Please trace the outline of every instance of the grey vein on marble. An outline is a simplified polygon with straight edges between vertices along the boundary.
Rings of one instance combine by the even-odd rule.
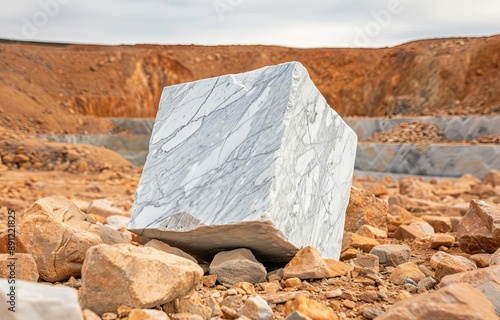
[[[260,261],[275,264],[286,263],[300,247],[311,245],[317,247],[325,257],[337,259],[340,253],[345,211],[348,203],[356,150],[357,137],[334,110],[330,108],[310,79],[306,70],[300,63],[292,62],[234,75],[228,75],[167,87],[163,91],[150,142],[149,152],[136,195],[129,230],[150,238],[156,238],[208,259],[219,251],[240,247],[249,247]]]

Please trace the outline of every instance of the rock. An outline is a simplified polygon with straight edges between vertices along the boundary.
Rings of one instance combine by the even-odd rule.
[[[452,274],[458,273],[465,272],[470,270],[467,265],[456,259],[454,259],[450,257],[444,257],[443,259],[438,262],[436,267],[435,270],[435,275],[437,280],[439,281],[445,276]]]
[[[484,294],[484,295],[494,306],[496,313],[500,318],[500,266],[494,266],[481,269],[445,276],[441,281],[439,285],[441,287],[446,287],[454,284],[463,283],[469,284]]]
[[[298,311],[302,314],[311,318],[315,320],[337,320],[338,318],[331,309],[326,307],[318,302],[305,297],[299,297],[292,301],[288,301],[285,305],[285,316],[289,315],[295,311]]]
[[[211,318],[212,310],[208,307],[203,304],[199,299],[189,298],[180,298],[163,305],[163,309],[167,314],[180,313],[195,314],[201,316],[204,320],[208,320]]]
[[[130,213],[124,211],[118,208],[112,206],[112,202],[106,199],[96,199],[91,202],[87,210],[87,214],[92,214],[99,215],[105,217],[116,215],[128,217],[130,216]]]
[[[88,309],[84,309],[83,312],[83,318],[86,320],[101,320],[101,317],[100,317],[95,313],[92,311]]]
[[[473,270],[477,268],[473,261],[461,256],[451,255],[441,251],[438,251],[432,256],[430,260],[430,264],[431,268],[436,269],[439,262],[446,258],[451,258],[464,265],[464,267],[468,270]]]
[[[309,245],[316,247],[324,258],[339,259],[345,212],[348,204],[357,142],[356,135],[327,103],[308,76],[307,70],[298,62],[290,62],[239,74],[227,75],[168,87],[164,89],[151,137],[148,156],[136,194],[129,230],[145,237],[156,238],[175,245],[186,252],[208,260],[221,250],[248,248],[266,265],[283,264],[289,261],[300,248]]]
[[[390,282],[397,285],[402,285],[406,284],[408,279],[410,279],[417,283],[425,278],[425,274],[421,272],[417,265],[411,262],[407,262],[397,266],[391,274],[390,273],[389,280]]]
[[[0,254],[0,278],[14,279],[37,282],[39,275],[36,263],[32,255],[30,254],[17,253],[13,255],[7,254]]]
[[[176,314],[171,314],[170,317],[171,320],[203,320],[203,318],[201,316],[193,314],[185,313],[174,313]]]
[[[308,291],[292,291],[288,292],[282,292],[262,295],[260,296],[270,304],[279,304],[284,303],[291,300],[296,299],[300,297],[307,297],[310,295]]]
[[[411,251],[409,247],[405,245],[387,244],[379,245],[374,247],[370,250],[370,254],[376,255],[379,259],[379,263],[389,266],[397,266],[403,263],[408,262],[411,256]]]
[[[445,233],[451,231],[452,227],[452,225],[451,221],[449,217],[433,216],[423,215],[422,219],[431,225],[436,233]]]
[[[500,171],[495,169],[492,169],[486,174],[482,181],[483,183],[492,185],[493,187],[500,186]]]
[[[220,252],[215,256],[210,265],[210,274],[214,274],[217,275],[217,280],[222,284],[230,286],[236,283],[241,282],[259,283],[260,282],[265,282],[267,273],[265,268],[261,263],[257,261],[252,253],[249,249],[242,248],[229,251]]]
[[[269,305],[268,305],[266,301],[259,296],[255,296],[247,299],[244,305],[238,311],[239,314],[253,320],[269,320],[273,316],[273,312]]]
[[[383,239],[387,238],[387,232],[385,231],[369,225],[363,225],[355,232],[358,234],[362,236],[377,239]]]
[[[500,246],[500,206],[486,203],[486,202],[479,200],[471,200],[469,210],[461,220],[459,224],[457,232],[458,242],[462,251],[472,254],[481,252],[494,253]]]
[[[161,241],[154,239],[149,241],[143,246],[146,247],[151,247],[161,251],[179,256],[187,259],[195,263],[198,263],[196,259],[190,255],[186,253],[180,249],[173,247]]]
[[[358,254],[362,252],[358,249],[350,248],[348,248],[342,251],[340,259],[343,261],[352,259],[356,257],[357,255]]]
[[[435,231],[433,227],[428,222],[422,221],[415,221],[417,222],[412,222],[409,226],[415,229],[416,229],[425,235],[431,235],[435,233]]]
[[[203,285],[210,288],[211,287],[215,286],[217,279],[217,275],[205,275],[204,277],[203,275],[202,281]]]
[[[320,256],[318,250],[309,246],[308,247],[302,248],[284,268],[284,279],[292,278],[307,279],[314,279],[329,278],[346,274],[350,268],[341,262],[335,261],[328,262]],[[338,264],[338,268],[334,266]]]
[[[391,307],[383,314],[378,317],[377,320],[393,320],[408,319],[421,320],[436,319],[459,320],[472,320],[497,319],[491,302],[486,299],[483,294],[473,287],[467,284],[454,284],[434,292],[417,295],[407,299],[398,302]]]
[[[351,265],[360,267],[371,270],[372,271],[376,273],[380,272],[379,271],[379,257],[376,255],[363,253],[359,253],[356,258],[351,260],[350,263]]]
[[[491,257],[491,254],[485,253],[481,253],[479,254],[475,254],[470,256],[469,259],[474,262],[477,266],[477,267],[484,268],[489,266],[489,262]]]
[[[389,236],[399,240],[408,239],[417,239],[422,238],[426,236],[422,231],[415,227],[404,225],[400,225],[394,233]]]
[[[490,258],[488,263],[490,267],[491,266],[496,265],[500,265],[500,249],[499,249],[494,253],[492,254]]]
[[[325,297],[328,299],[340,297],[342,294],[342,290],[338,288],[337,289],[326,291],[325,292]]]
[[[437,283],[435,279],[431,277],[428,276],[418,282],[418,284],[417,284],[420,291],[423,291],[432,289],[435,285]]]
[[[18,240],[28,253],[32,254],[36,262],[40,278],[53,282],[67,279],[71,276],[79,277],[86,251],[91,247],[103,243],[128,243],[120,232],[107,227],[89,222],[86,214],[82,212],[70,201],[63,197],[40,198],[27,210],[17,228],[19,232]]]
[[[2,297],[0,300],[0,319],[4,320],[29,319],[52,319],[83,320],[82,310],[78,302],[78,295],[76,290],[65,286],[57,285],[50,285],[20,280],[16,280],[14,285],[16,290],[12,296],[10,289],[13,284],[9,283],[7,279],[0,279],[0,293]],[[8,310],[11,306],[15,312]],[[9,301],[16,301],[12,303]]]
[[[364,252],[368,252],[374,247],[380,244],[376,239],[365,237],[362,236],[354,233],[348,232],[344,232],[344,235],[342,243],[342,251],[344,251],[348,249],[349,248],[360,249]]]
[[[154,249],[121,244],[112,246],[106,245],[95,246],[88,250],[82,270],[82,281],[81,302],[83,307],[90,309],[99,314],[116,311],[121,304],[134,308],[149,308],[164,304],[185,295],[198,285],[203,275],[203,270],[196,264],[186,259]]]
[[[364,309],[363,307],[362,315],[367,319],[374,319],[378,316],[384,313],[382,310],[373,308],[371,307],[365,307]]]
[[[448,247],[448,248],[452,246],[455,242],[455,237],[449,234],[439,233],[437,234],[431,235],[429,241],[429,247],[432,249],[436,249],[442,246]]]
[[[289,288],[294,288],[299,286],[302,282],[299,278],[289,278],[283,281],[283,283],[284,287]]]
[[[350,232],[355,232],[364,225],[369,225],[380,229],[387,232],[386,218],[388,210],[388,205],[383,201],[377,198],[371,193],[368,191],[351,186],[351,190],[349,202],[346,213],[346,218],[344,230]]]
[[[450,219],[452,226],[451,232],[457,232],[458,228],[458,226],[462,218],[460,217],[450,217]]]
[[[166,313],[163,312],[158,310],[144,309],[132,309],[129,314],[127,319],[130,320],[169,320],[169,318]]]
[[[312,320],[311,318],[303,314],[298,311],[294,311],[287,316],[285,320]]]
[[[406,177],[399,180],[399,193],[402,195],[408,196],[411,198],[429,200],[434,201],[438,201],[438,198],[434,194],[434,189],[432,185],[427,183],[423,181],[419,178],[411,177]]]

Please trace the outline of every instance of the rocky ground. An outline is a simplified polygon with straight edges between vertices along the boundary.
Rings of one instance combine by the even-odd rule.
[[[68,290],[58,302],[43,301],[43,309],[56,302],[65,313],[64,319],[78,319],[83,311],[85,319],[278,319],[398,319],[406,318],[421,319],[497,319],[500,314],[499,294],[500,260],[500,171],[492,171],[482,180],[470,175],[457,179],[422,179],[411,177],[397,181],[389,177],[380,179],[355,177],[346,219],[343,247],[340,261],[323,259],[313,247],[304,248],[282,269],[270,270],[255,260],[251,252],[245,249],[221,253],[209,262],[198,261],[187,253],[158,241],[145,239],[128,232],[126,228],[136,186],[140,177],[140,169],[120,170],[105,166],[94,172],[29,171],[24,168],[4,168],[0,173],[0,229],[5,232],[0,236],[0,260],[7,261],[9,251],[8,232],[8,207],[16,211],[16,266],[17,278],[39,283],[29,291],[41,291],[47,297],[62,284]],[[9,277],[9,270],[2,268],[2,277]],[[0,311],[2,317],[7,314],[5,308]],[[51,284],[49,289],[41,283]]]

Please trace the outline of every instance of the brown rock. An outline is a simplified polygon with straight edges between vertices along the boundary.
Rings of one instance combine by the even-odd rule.
[[[383,184],[378,182],[373,182],[375,183],[368,184],[365,188],[365,189],[373,194],[378,197],[383,195],[387,195],[388,193],[387,187]]]
[[[471,200],[469,210],[461,220],[457,232],[458,240],[460,247],[464,252],[473,254],[483,252],[494,253],[500,246],[500,206],[486,203],[486,202],[479,200]]]
[[[492,169],[486,174],[482,182],[486,184],[489,184],[493,186],[493,187],[500,186],[500,171],[498,170]]]
[[[32,255],[30,254],[17,253],[13,255],[7,254],[0,254],[0,278],[2,278],[31,281],[35,282],[38,281],[39,275],[36,263]]]
[[[135,308],[149,308],[164,304],[185,295],[198,285],[203,275],[203,270],[196,264],[186,259],[154,249],[121,244],[112,246],[106,245],[95,246],[88,250],[82,270],[81,304],[84,308],[88,308],[100,314],[107,312],[115,311],[122,304]],[[166,279],[160,282],[159,279]]]
[[[309,246],[307,246],[299,250],[292,260],[284,267],[284,279],[292,278],[307,279],[314,279],[329,278],[346,274],[349,268],[344,263],[332,260],[328,262],[323,259],[317,249]]]
[[[489,260],[489,266],[498,265],[500,265],[500,249],[499,249],[494,253],[492,254]]]
[[[311,294],[307,291],[292,291],[288,292],[283,292],[268,294],[262,295],[260,296],[270,304],[279,304],[284,303],[291,300],[296,299],[300,297],[307,297]]]
[[[151,247],[161,251],[179,256],[187,259],[190,260],[195,263],[198,263],[196,259],[179,248],[173,247],[159,240],[154,239],[149,241],[143,246],[146,247]]]
[[[146,309],[132,309],[129,314],[127,319],[130,320],[169,320],[169,318],[166,313],[163,312],[158,310]]]
[[[403,263],[408,262],[411,256],[411,251],[409,247],[405,245],[389,244],[385,244],[383,245],[379,245],[373,248],[369,253],[375,255],[379,257],[379,263],[389,266],[397,266]]]
[[[171,320],[203,320],[203,318],[201,316],[193,314],[185,313],[174,313],[176,314],[171,314],[170,317]],[[230,319],[236,319],[234,318],[227,318]]]
[[[487,299],[493,304],[498,317],[500,317],[500,266],[493,266],[485,268],[451,275],[444,277],[439,285],[441,287],[445,287],[459,283],[465,283],[472,286],[484,294]]]
[[[424,221],[414,221],[416,222],[412,222],[409,226],[420,231],[421,232],[426,235],[431,235],[435,233],[435,231],[434,229],[428,222]]]
[[[491,257],[491,254],[485,253],[479,253],[481,254],[476,254],[472,255],[469,257],[471,261],[473,261],[478,267],[483,268],[488,267],[489,265],[489,261]]]
[[[352,187],[348,207],[346,212],[345,225],[344,230],[350,232],[356,232],[361,226],[366,224],[373,226],[382,230],[387,231],[386,218],[388,206],[385,202],[377,198],[371,193],[365,190]]]
[[[426,236],[423,232],[418,229],[414,227],[405,225],[400,225],[394,233],[389,236],[399,240],[408,239],[415,239],[422,238]]]
[[[435,275],[437,280],[439,281],[444,277],[451,274],[454,274],[468,271],[468,269],[466,265],[457,260],[450,257],[445,257],[445,258],[438,262],[435,271]]]
[[[252,320],[269,320],[273,316],[273,312],[271,308],[264,299],[259,296],[255,296],[247,299],[245,303],[238,311],[239,315],[244,316]]]
[[[91,202],[86,212],[89,214],[94,214],[106,217],[113,215],[118,215],[130,217],[130,212],[126,212],[118,208],[112,206],[112,202],[106,199],[96,199]]]
[[[292,301],[288,301],[285,305],[285,316],[291,315],[290,314],[295,311],[298,311],[302,314],[316,320],[334,320],[338,319],[331,309],[326,307],[320,303],[316,301],[309,299],[305,297],[300,297]]]
[[[394,284],[398,285],[402,285],[406,284],[408,279],[410,279],[417,283],[426,277],[424,273],[421,272],[416,264],[408,262],[398,265],[390,275],[389,277],[389,281]]]
[[[434,292],[417,295],[401,301],[389,308],[388,311],[378,317],[377,320],[396,320],[405,319],[422,320],[435,319],[458,320],[472,320],[495,319],[497,318],[491,303],[483,294],[469,284],[453,284]]]
[[[410,177],[406,177],[399,180],[399,194],[404,195],[417,199],[422,199],[434,201],[440,200],[435,196],[433,191],[434,189],[432,185],[423,181],[419,178]]]
[[[452,227],[451,221],[449,217],[433,216],[425,215],[421,217],[423,218],[422,219],[431,225],[436,233],[445,233],[451,231]]]
[[[376,273],[380,272],[379,271],[379,258],[377,255],[371,254],[361,253],[357,255],[357,257],[351,260],[350,263],[352,265],[366,269],[368,269]]]
[[[342,252],[349,248],[360,249],[364,252],[368,252],[374,247],[380,244],[377,240],[359,235],[354,233],[348,232],[344,232],[342,244]]]
[[[430,236],[429,245],[431,249],[436,249],[442,246],[448,247],[448,248],[452,246],[455,242],[455,237],[449,234],[439,233]]]
[[[283,281],[283,283],[284,287],[291,288],[297,287],[303,282],[298,278],[289,278]]]
[[[244,282],[257,283],[265,281],[267,273],[265,267],[259,262],[255,258],[250,250],[242,248],[229,251],[219,252],[212,261],[209,268],[211,274],[217,275],[217,279],[221,284],[229,286],[239,282]]]
[[[203,285],[207,287],[211,287],[215,286],[217,278],[217,275],[205,275],[204,277],[203,275],[202,281]]]
[[[287,316],[285,320],[312,320],[311,318],[303,314],[298,311],[295,311],[293,312]]]
[[[431,268],[436,269],[437,267],[439,262],[446,258],[450,258],[464,265],[465,269],[469,270],[473,270],[477,268],[477,267],[474,262],[464,257],[455,255],[451,255],[441,251],[438,251],[432,256],[430,260],[430,264]]]
[[[27,210],[18,226],[19,235],[18,239],[27,252],[32,254],[35,259],[41,279],[48,281],[57,281],[66,279],[72,276],[79,276],[86,251],[90,247],[103,243],[109,244],[128,243],[127,239],[119,232],[105,226],[96,224],[89,216],[79,210],[74,203],[63,197],[49,197],[38,200]]]
[[[358,234],[362,236],[377,239],[383,239],[387,238],[387,232],[385,231],[369,225],[363,225],[355,232]]]
[[[208,307],[203,304],[199,299],[193,298],[180,298],[163,305],[163,309],[167,314],[180,313],[197,314],[205,320],[209,320],[211,318],[212,310]]]

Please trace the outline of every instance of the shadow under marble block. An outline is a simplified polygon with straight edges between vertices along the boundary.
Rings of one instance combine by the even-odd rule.
[[[243,247],[250,248],[260,261],[268,265],[279,265],[288,262],[300,247],[310,245],[316,247],[324,257],[339,259],[346,208],[348,204],[356,150],[357,136],[327,103],[311,80],[305,68],[299,62],[291,62],[234,75],[227,75],[164,88],[150,141],[149,152],[136,194],[129,230],[146,237],[159,239],[209,261],[219,251]]]

